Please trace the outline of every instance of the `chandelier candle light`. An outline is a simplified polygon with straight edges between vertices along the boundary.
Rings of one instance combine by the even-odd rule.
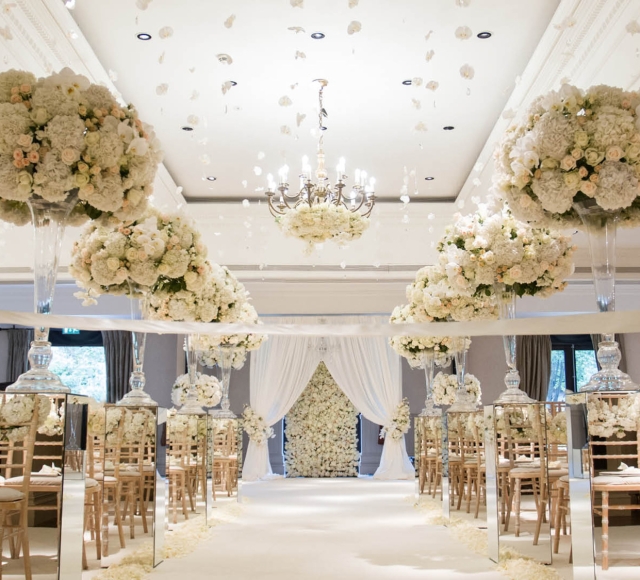
[[[423,353],[423,361],[425,373],[426,393],[425,407],[422,411],[419,416],[426,417],[438,416],[442,415],[442,410],[434,407],[434,403],[432,389],[434,374],[434,370],[435,358],[433,350],[425,350]]]
[[[206,413],[198,402],[198,395],[196,383],[196,377],[198,361],[198,354],[196,346],[198,335],[187,335],[185,338],[185,348],[187,355],[187,362],[189,381],[189,388],[184,405],[176,413],[180,415],[206,415]]]
[[[477,408],[476,397],[472,394],[468,392],[465,383],[466,361],[467,349],[466,340],[463,339],[454,354],[457,380],[458,385],[456,393],[456,401],[449,407],[448,412],[454,412],[475,411]]]
[[[221,371],[222,393],[221,409],[214,409],[209,412],[213,417],[220,419],[233,419],[237,417],[230,409],[229,393],[230,383],[230,377],[234,354],[235,347],[227,345],[219,345],[219,355],[218,360]]]
[[[369,225],[368,219],[375,203],[374,186],[376,180],[372,177],[367,180],[367,172],[356,169],[355,182],[347,196],[342,191],[346,187],[345,160],[341,158],[336,169],[337,173],[335,186],[330,184],[327,170],[325,166],[325,156],[323,148],[323,131],[327,130],[323,123],[323,119],[327,114],[323,106],[323,91],[329,82],[323,79],[316,79],[320,85],[319,98],[317,168],[315,172],[316,183],[312,182],[312,171],[307,155],[302,158],[302,172],[300,176],[300,187],[298,191],[291,191],[288,181],[289,168],[286,164],[279,171],[279,184],[275,183],[272,174],[268,175],[268,187],[267,192],[269,209],[284,233],[304,240],[309,244],[309,251],[313,250],[314,245],[332,239],[340,244],[359,238]]]

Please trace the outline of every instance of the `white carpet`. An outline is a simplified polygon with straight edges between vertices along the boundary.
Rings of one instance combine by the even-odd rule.
[[[388,482],[360,478],[356,479],[293,479],[243,484],[242,495],[246,500],[242,516],[234,522],[214,529],[210,540],[201,544],[195,552],[184,559],[166,561],[152,573],[152,580],[178,578],[187,574],[190,580],[209,579],[215,574],[216,579],[251,580],[326,579],[409,580],[429,578],[440,580],[468,578],[471,572],[477,580],[506,578],[494,570],[489,560],[470,553],[459,543],[451,539],[444,527],[424,525],[424,514],[412,508],[413,482]]]

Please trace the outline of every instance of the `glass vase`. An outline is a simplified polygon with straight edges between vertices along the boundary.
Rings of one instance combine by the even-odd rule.
[[[426,350],[423,354],[423,365],[425,372],[426,394],[425,407],[419,415],[422,417],[427,417],[438,416],[442,414],[442,410],[438,408],[434,407],[434,403],[432,393],[432,389],[434,374],[435,359],[433,350]]]
[[[230,409],[229,392],[231,371],[235,347],[226,345],[219,345],[219,352],[218,363],[221,370],[222,393],[221,408],[210,411],[211,415],[217,418],[224,419],[232,419],[237,417]]]
[[[115,404],[129,406],[157,406],[157,403],[144,390],[146,379],[143,369],[146,343],[146,333],[136,331],[132,331],[133,372],[131,373],[129,381],[130,390]],[[132,320],[140,320],[144,319],[148,289],[128,280],[129,288],[129,294]]]
[[[180,415],[205,415],[206,413],[198,402],[198,392],[196,382],[197,378],[198,352],[196,347],[197,339],[197,335],[187,335],[185,338],[185,345],[187,357],[187,365],[189,380],[189,388],[186,399],[183,405],[176,413]]]
[[[34,311],[38,314],[50,314],[54,295],[57,276],[60,251],[65,229],[70,215],[78,200],[77,193],[72,191],[63,202],[50,202],[40,198],[32,198],[27,201],[31,214],[34,236]],[[52,356],[51,344],[48,340],[49,328],[35,327],[34,339],[31,343],[28,355],[30,369],[18,378],[16,382],[8,387],[6,392],[40,392],[69,393],[71,389],[62,383],[59,377],[48,369]]]
[[[532,403],[536,401],[529,397],[525,392],[520,389],[520,375],[517,369],[516,346],[517,344],[515,335],[506,335],[502,337],[506,361],[508,369],[504,381],[507,389],[501,393],[495,403]],[[498,303],[500,319],[507,320],[512,320],[516,318],[516,302],[517,296],[514,290],[502,284],[495,284],[494,291]]]
[[[602,209],[593,199],[573,205],[581,219],[588,237],[592,272],[597,305],[599,312],[615,311],[616,235],[619,214]],[[598,346],[597,357],[601,370],[594,374],[586,385],[581,387],[580,391],[635,391],[640,388],[629,376],[618,369],[621,358],[621,351],[613,333],[606,333],[601,335]]]
[[[448,412],[454,412],[475,411],[477,407],[475,396],[467,391],[465,384],[466,362],[467,348],[463,345],[460,349],[455,352],[454,357],[456,369],[457,382],[456,401],[449,407]]]

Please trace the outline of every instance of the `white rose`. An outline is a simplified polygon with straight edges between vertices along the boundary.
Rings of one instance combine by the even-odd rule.
[[[89,182],[89,178],[87,174],[83,173],[76,173],[74,176],[75,185],[78,187],[82,187],[88,184]]]
[[[581,191],[586,195],[590,197],[593,197],[597,188],[596,184],[588,180],[582,182],[580,187],[580,191]]]
[[[622,148],[616,145],[607,148],[606,155],[606,159],[609,161],[618,161],[624,156],[624,152]]]
[[[88,132],[85,136],[85,143],[90,146],[93,146],[98,144],[100,140],[100,136],[98,132],[96,131],[92,131],[94,132]]]
[[[589,136],[587,132],[585,131],[577,131],[575,134],[575,144],[579,147],[583,147],[583,148],[587,146],[589,142]]]
[[[75,149],[69,147],[62,150],[60,157],[61,161],[67,165],[71,165],[80,159],[80,153]]]
[[[569,155],[567,155],[561,160],[560,165],[561,169],[566,170],[564,171],[569,171],[576,167],[576,161],[573,156]]]
[[[117,271],[120,265],[120,263],[118,259],[114,257],[111,257],[107,259],[106,263],[108,270],[113,271],[113,272]]]
[[[585,152],[585,158],[587,163],[592,166],[598,165],[604,158],[604,154],[593,148],[588,148]]]
[[[567,187],[574,188],[578,188],[581,181],[580,177],[578,172],[569,172],[564,175],[564,181]]]

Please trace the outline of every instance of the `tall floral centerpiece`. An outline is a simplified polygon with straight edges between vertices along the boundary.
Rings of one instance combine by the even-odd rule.
[[[554,225],[561,228],[576,227],[584,229],[588,236],[597,306],[600,312],[614,311],[615,307],[615,246],[617,225],[635,227],[640,221],[640,118],[640,94],[602,85],[583,90],[564,84],[559,91],[552,91],[533,102],[523,119],[510,127],[496,153],[496,187],[509,203],[515,215],[525,221]],[[639,386],[617,368],[622,355],[612,333],[604,333],[597,352],[601,368],[581,390],[637,390]]]
[[[34,271],[34,304],[36,313],[49,314],[52,306],[60,249],[66,224],[78,225],[89,218],[104,223],[135,220],[144,212],[161,155],[159,146],[151,127],[141,122],[134,108],[121,106],[106,88],[90,83],[88,79],[66,69],[39,80],[30,72],[11,70],[0,74],[0,219],[19,225],[33,223],[35,248]],[[9,387],[10,391],[69,392],[68,388],[48,368],[52,356],[47,327],[35,328],[35,337],[29,353],[30,370]]]
[[[419,323],[434,320],[445,320],[462,321],[495,319],[498,314],[492,286],[479,287],[472,291],[462,292],[451,284],[446,269],[440,264],[425,267],[419,270],[413,283],[407,287],[407,298],[415,303],[415,312]],[[456,402],[450,410],[460,411],[475,410],[477,404],[465,388],[466,354],[471,341],[465,337],[456,337],[452,346],[454,355],[458,385]]]
[[[247,297],[245,288],[226,267],[206,262],[204,270],[206,274],[200,289],[196,291],[188,288],[167,282],[160,284],[149,296],[148,317],[153,320],[167,320],[197,322],[223,322],[227,323],[238,322],[242,315]],[[197,386],[195,381],[200,341],[199,337],[190,335],[187,339],[187,360],[191,385],[184,405],[180,413],[204,414],[197,400]],[[222,398],[228,402],[228,381],[226,389],[223,381]],[[228,363],[230,369],[231,362],[229,358]]]
[[[498,206],[495,200],[491,200],[489,205],[481,204],[475,213],[464,216],[457,216],[453,225],[449,226],[439,244],[440,262],[452,287],[462,294],[474,294],[486,292],[492,289],[497,301],[501,318],[514,319],[516,310],[516,298],[524,295],[546,297],[566,288],[566,278],[573,273],[574,266],[572,258],[575,250],[569,237],[547,228],[535,228],[517,220],[506,205]],[[506,390],[497,398],[499,403],[521,403],[534,402],[519,388],[520,378],[516,365],[516,335],[503,336],[508,371],[505,378]]]
[[[458,340],[452,337],[420,336],[406,336],[398,335],[390,338],[390,346],[400,355],[407,359],[411,367],[424,367],[426,390],[425,408],[420,412],[420,417],[441,415],[441,410],[434,408],[434,403],[432,395],[432,386],[434,371],[434,366],[445,366],[449,364]],[[418,321],[414,315],[415,305],[411,303],[406,305],[396,307],[391,315],[390,322],[396,324],[413,323]]]
[[[72,248],[72,259],[69,270],[82,290],[75,295],[86,305],[94,304],[101,294],[126,295],[130,298],[132,319],[145,318],[153,294],[171,288],[197,292],[203,289],[210,267],[206,260],[206,247],[192,221],[184,215],[162,213],[150,207],[141,217],[128,224],[104,225],[93,223],[88,225]],[[132,332],[134,369],[130,379],[130,391],[117,403],[127,405],[152,405],[156,404],[144,390],[145,378],[143,370],[146,333]]]

